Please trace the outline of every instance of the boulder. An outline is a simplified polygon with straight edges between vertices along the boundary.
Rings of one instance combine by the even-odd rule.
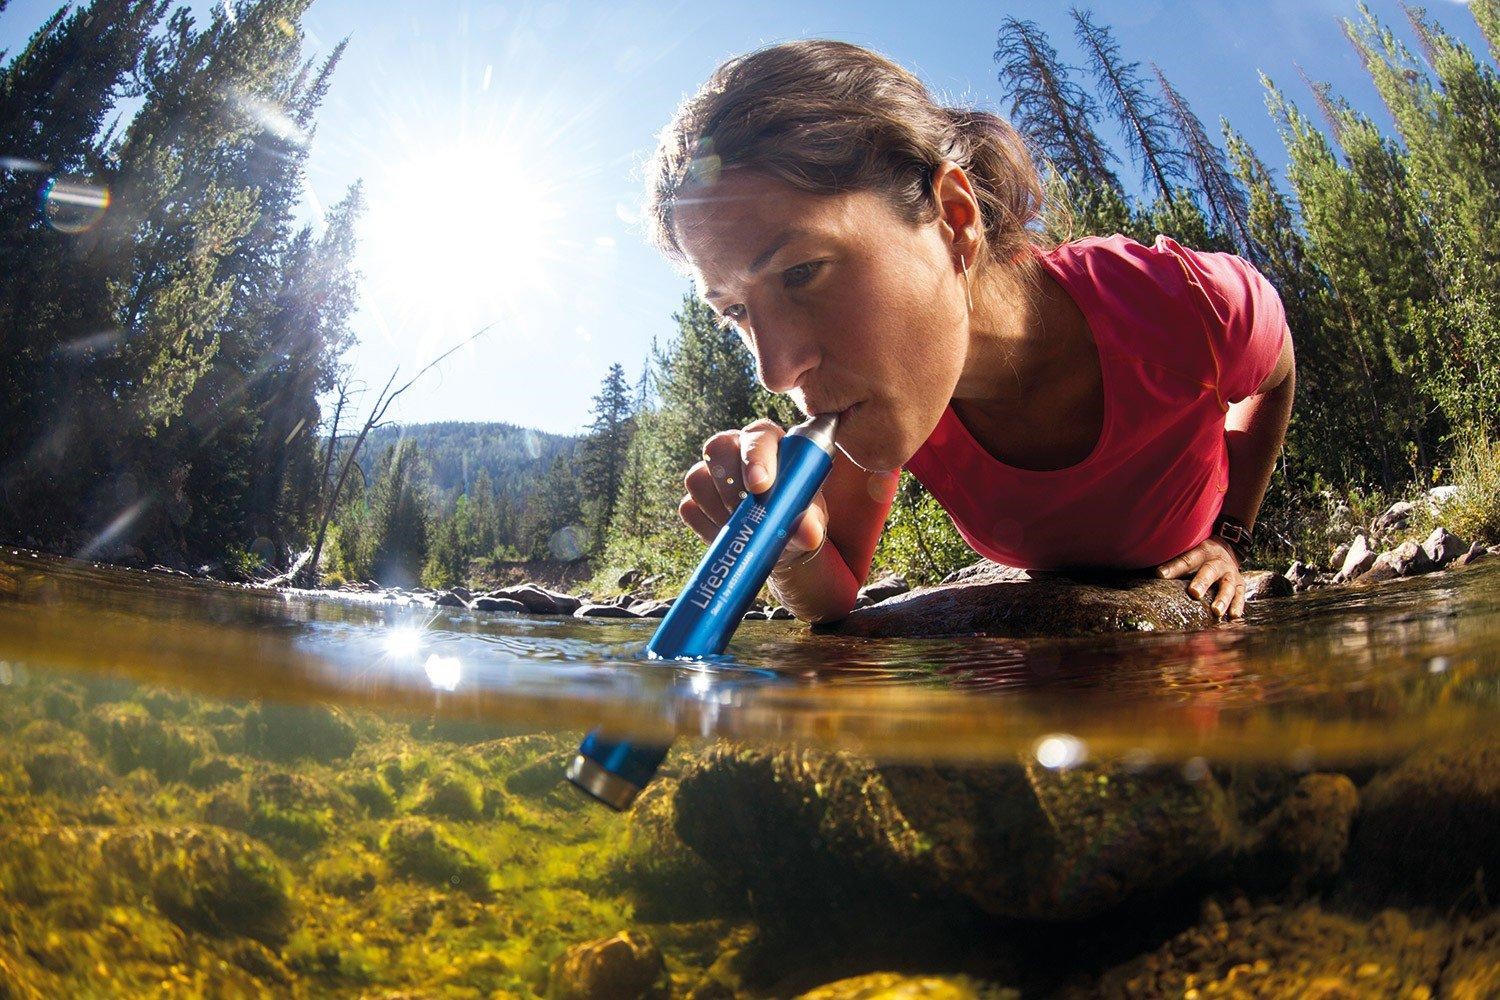
[[[1291,583],[1294,593],[1301,593],[1317,585],[1318,581],[1318,572],[1299,560],[1293,562],[1283,576]]]
[[[1417,575],[1430,572],[1437,568],[1420,545],[1414,541],[1406,541],[1396,548],[1380,554],[1368,570],[1355,578],[1358,583],[1373,583],[1401,576]]]
[[[1488,552],[1479,542],[1471,543],[1470,549],[1453,561],[1450,566],[1454,568],[1461,568],[1482,560],[1489,556]]]
[[[638,618],[642,616],[626,608],[611,604],[598,604],[588,603],[582,605],[572,612],[572,617],[585,618]]]
[[[1397,531],[1405,527],[1415,509],[1415,504],[1408,501],[1400,501],[1393,504],[1385,511],[1374,519],[1371,526],[1372,533],[1378,536],[1390,532]]]
[[[547,589],[529,582],[523,584],[490,592],[489,597],[506,598],[520,602],[532,613],[550,615],[571,615],[584,603],[577,597]]]
[[[910,975],[891,972],[878,972],[837,980],[801,994],[795,1000],[1019,1000],[1021,994],[1015,990],[998,988],[962,975],[954,976]]]
[[[772,606],[768,614],[770,620],[789,620],[795,617],[793,613],[784,606],[776,605]]]
[[[799,922],[860,913],[870,899],[917,898],[937,903],[963,901],[996,916],[1049,921],[1076,919],[1103,912],[1138,890],[1161,888],[1228,846],[1231,826],[1226,797],[1210,774],[1189,781],[1175,766],[1136,770],[1089,764],[1052,771],[1029,759],[981,767],[881,765],[855,755],[801,748],[773,751],[718,744],[683,769],[674,803],[679,837],[727,884],[736,888],[762,913],[788,915]]]
[[[1333,551],[1328,561],[1327,565],[1331,567],[1342,567],[1343,564],[1351,548],[1350,543],[1343,543],[1336,547]]]
[[[1444,912],[1456,907],[1482,907],[1485,893],[1479,889],[1500,866],[1500,742],[1489,740],[1420,751],[1393,770],[1375,777],[1362,789],[1360,813],[1353,834],[1345,871],[1352,893],[1375,905],[1420,904]]]
[[[1424,553],[1437,569],[1444,568],[1469,549],[1469,545],[1451,533],[1443,526],[1434,529],[1421,546]]]
[[[354,726],[342,709],[330,706],[286,704],[266,702],[245,715],[244,723],[245,747],[270,759],[287,760],[306,757],[325,764],[350,756],[359,741]]]
[[[1336,583],[1343,583],[1355,578],[1372,567],[1378,555],[1370,548],[1366,535],[1358,533],[1350,544],[1347,552],[1334,579]]]
[[[473,600],[471,606],[472,610],[488,612],[502,612],[527,613],[530,609],[523,603],[514,599],[499,597],[481,596]]]
[[[586,942],[572,947],[554,962],[550,971],[548,1000],[641,1000],[669,995],[664,981],[666,968],[661,952],[648,935],[628,929],[608,939]]]
[[[1273,598],[1292,596],[1296,592],[1293,583],[1286,577],[1271,571],[1255,571],[1244,574],[1246,591],[1244,600],[1251,602]]]
[[[909,591],[910,587],[903,576],[893,573],[887,573],[879,579],[861,588],[860,593],[864,594],[870,598],[872,602],[877,603],[886,599]]]
[[[469,610],[469,603],[462,597],[452,591],[445,591],[438,596],[434,602],[434,606],[439,607],[447,607],[465,610]]]
[[[1187,596],[1185,580],[1162,580],[1153,576],[1101,574],[1077,575],[1026,573],[1000,566],[992,572],[977,571],[958,583],[919,588],[855,610],[838,622],[815,626],[819,630],[864,637],[928,637],[985,634],[1018,637],[1080,635],[1124,631],[1155,631],[1200,628],[1214,624],[1208,606]]]

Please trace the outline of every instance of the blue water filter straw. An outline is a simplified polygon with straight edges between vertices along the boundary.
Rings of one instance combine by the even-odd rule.
[[[722,653],[752,600],[758,594],[786,546],[792,529],[826,479],[832,465],[837,414],[822,414],[791,428],[779,442],[776,477],[768,492],[747,495],[721,530],[645,649],[652,659],[693,660]],[[566,773],[567,779],[592,797],[617,810],[627,809],[658,769],[670,746],[609,740],[597,728],[587,734]]]

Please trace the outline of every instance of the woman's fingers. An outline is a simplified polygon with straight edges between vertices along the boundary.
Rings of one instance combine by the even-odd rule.
[[[747,425],[739,434],[740,459],[744,470],[746,489],[753,493],[761,493],[769,490],[775,481],[779,446],[785,431],[772,420],[761,418]]]
[[[740,457],[739,429],[716,433],[704,443],[705,464],[712,483],[726,512],[723,520],[727,521],[729,516],[738,506],[745,492]]]
[[[1204,553],[1199,549],[1195,548],[1181,555],[1158,567],[1158,573],[1162,578],[1171,579],[1180,577],[1193,570],[1197,569],[1205,559]]]
[[[689,495],[701,511],[711,522],[721,525],[728,521],[730,513],[722,496],[709,461],[701,461],[690,468],[684,480]]]
[[[1246,594],[1246,587],[1244,582],[1241,578],[1235,586],[1229,609],[1229,619],[1240,619],[1244,617],[1244,613]]]
[[[706,542],[711,543],[716,537],[722,525],[714,523],[703,511],[701,505],[690,495],[683,497],[678,509],[680,515],[695,533]]]

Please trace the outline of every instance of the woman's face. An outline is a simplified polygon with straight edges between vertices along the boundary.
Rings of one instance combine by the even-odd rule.
[[[673,223],[702,295],[720,317],[732,322],[756,359],[760,381],[771,391],[788,394],[808,416],[858,405],[841,418],[836,437],[841,450],[858,465],[871,472],[898,470],[927,438],[951,398],[967,355],[967,312],[961,289],[956,292],[941,221],[914,227],[901,219],[881,196],[870,192],[812,195],[763,174],[742,168],[726,170],[714,184],[694,188],[676,206]]]

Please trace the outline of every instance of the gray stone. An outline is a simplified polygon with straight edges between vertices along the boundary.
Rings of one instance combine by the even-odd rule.
[[[1342,567],[1343,564],[1352,546],[1346,542],[1336,547],[1331,555],[1327,565],[1331,567]]]
[[[525,604],[513,599],[500,597],[482,596],[475,599],[471,606],[473,610],[491,612],[508,612],[525,613],[529,610]]]
[[[1468,544],[1448,531],[1447,527],[1437,527],[1422,544],[1423,551],[1434,564],[1434,568],[1443,568],[1463,554],[1469,548]]]
[[[872,602],[878,603],[883,600],[909,591],[910,587],[904,577],[899,574],[889,573],[859,591],[869,597]]]
[[[583,601],[576,597],[544,588],[533,583],[527,583],[494,591],[489,596],[512,599],[521,602],[531,613],[547,615],[572,615],[582,606]]]
[[[1458,568],[1471,565],[1488,557],[1489,553],[1479,542],[1471,543],[1469,550],[1453,561],[1449,567]]]
[[[1029,578],[1027,571],[1004,565],[985,559],[948,574],[940,583],[947,584],[959,582],[967,582],[976,577],[981,577],[991,580],[1020,580]]]
[[[1354,579],[1368,570],[1374,565],[1377,555],[1370,547],[1365,535],[1358,533],[1350,544],[1348,551],[1335,577],[1335,582],[1341,583]]]
[[[643,617],[656,618],[664,618],[673,605],[674,601],[662,600],[646,600],[637,602],[630,606],[629,610]]]
[[[1371,526],[1372,532],[1378,535],[1404,528],[1416,506],[1410,501],[1400,501],[1393,504],[1384,512],[1375,518]]]
[[[785,606],[777,605],[770,608],[769,617],[772,620],[790,620],[796,616]]]
[[[1296,592],[1293,583],[1286,577],[1271,571],[1253,571],[1244,575],[1246,591],[1245,598],[1247,603],[1273,598],[1292,596]]]
[[[586,942],[572,947],[552,964],[547,995],[551,1000],[644,1000],[649,997],[666,997],[667,991],[656,982],[665,978],[666,968],[662,954],[650,937],[637,930],[626,930],[608,939]]]
[[[446,591],[439,595],[435,602],[435,606],[440,607],[453,607],[468,610],[470,606],[466,600],[453,591]]]
[[[767,620],[769,616],[765,611],[758,609],[751,609],[742,615],[742,620]]]
[[[1391,566],[1402,576],[1418,575],[1434,571],[1437,567],[1429,557],[1421,545],[1414,541],[1405,541],[1390,553]]]
[[[602,604],[584,604],[573,612],[572,617],[585,618],[638,618],[643,617],[628,609],[616,605]]]
[[[846,635],[873,637],[921,637],[966,635],[1043,636],[1081,635],[1123,631],[1157,631],[1208,627],[1214,623],[1207,606],[1186,596],[1186,581],[1161,579],[1139,575],[1093,574],[1084,575],[1028,574],[1029,579],[1016,579],[1017,570],[999,566],[993,573],[977,572],[961,583],[916,589],[869,607],[858,607],[841,621],[813,627]]]
[[[1299,560],[1292,563],[1289,567],[1284,576],[1292,585],[1294,592],[1299,593],[1318,585],[1318,573]]]
[[[472,592],[461,586],[456,586],[451,589],[451,593],[459,597],[466,602],[472,602],[473,598]]]

